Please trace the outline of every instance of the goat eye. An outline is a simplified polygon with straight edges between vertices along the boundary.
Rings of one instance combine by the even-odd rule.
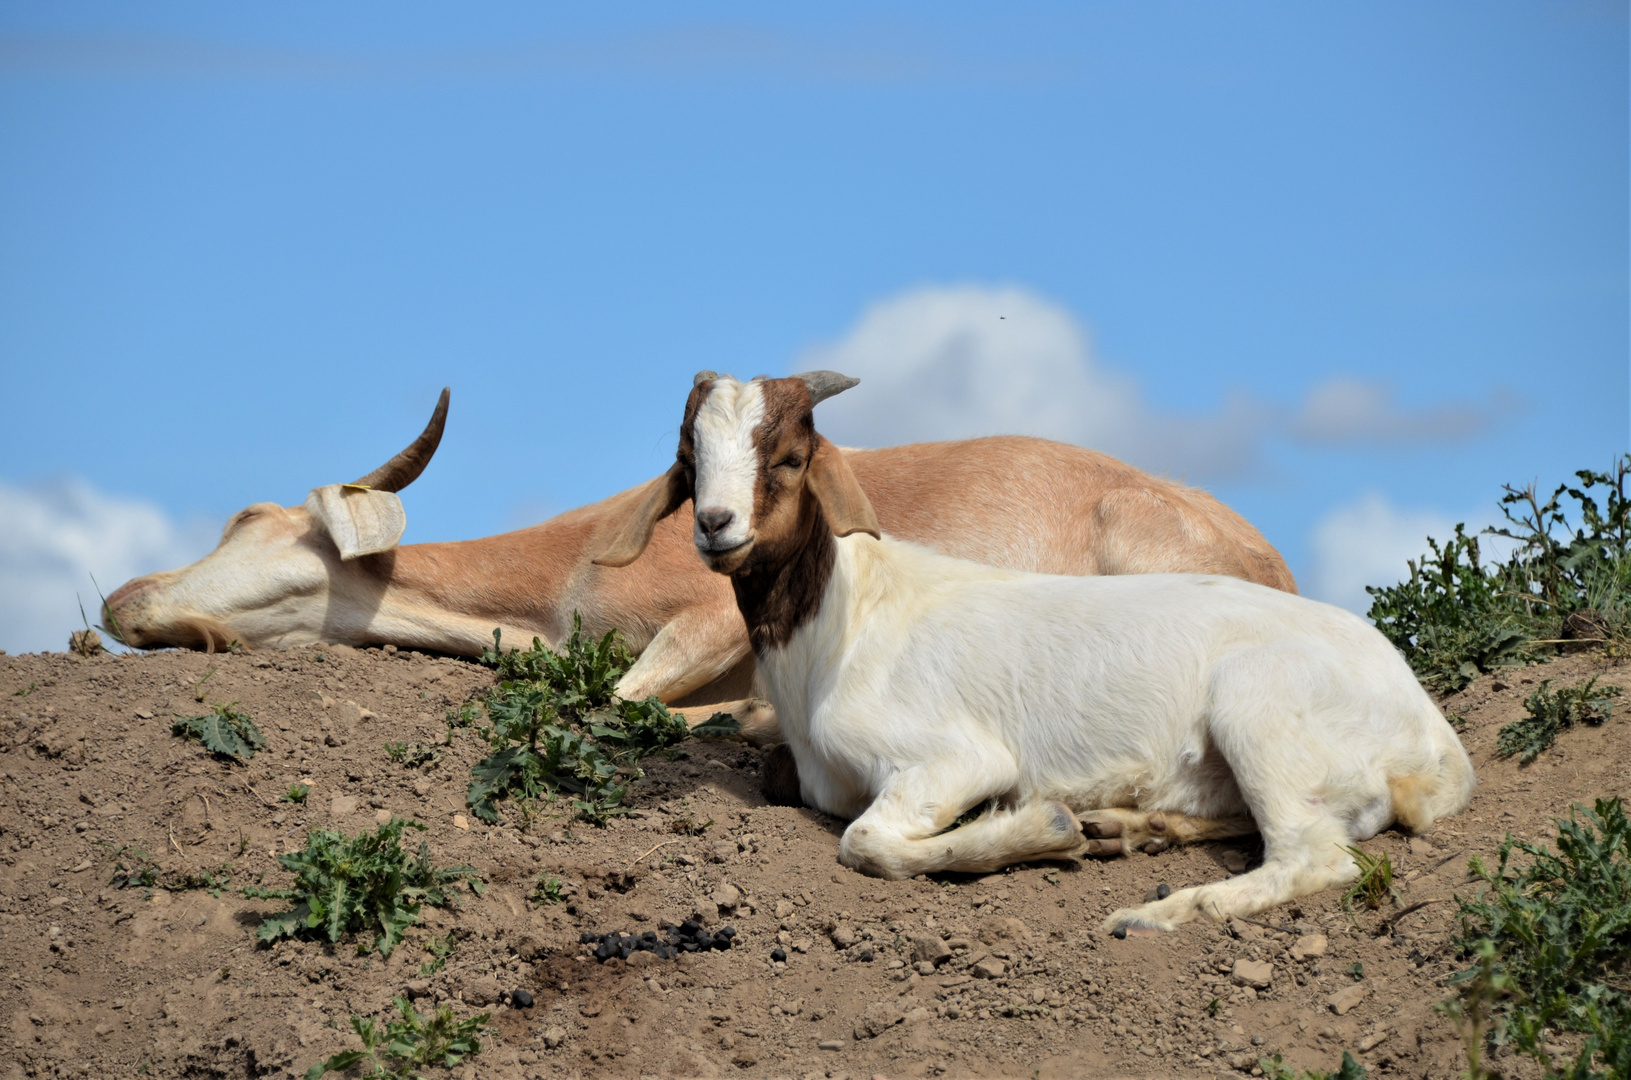
[[[780,468],[786,467],[796,469],[802,467],[803,461],[800,456],[795,454],[787,456],[777,463],[775,467]]]

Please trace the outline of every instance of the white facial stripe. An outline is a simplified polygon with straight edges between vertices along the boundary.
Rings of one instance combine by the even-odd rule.
[[[716,382],[695,416],[692,435],[695,458],[695,508],[698,513],[713,510],[728,510],[735,515],[730,525],[710,538],[698,526],[693,533],[699,547],[723,550],[744,543],[750,535],[759,461],[752,433],[764,420],[765,407],[761,383],[740,383],[721,376]]]

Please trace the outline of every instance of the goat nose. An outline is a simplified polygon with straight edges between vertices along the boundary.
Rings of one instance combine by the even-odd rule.
[[[735,516],[732,510],[721,508],[706,508],[696,512],[695,520],[706,536],[712,538],[732,523]]]

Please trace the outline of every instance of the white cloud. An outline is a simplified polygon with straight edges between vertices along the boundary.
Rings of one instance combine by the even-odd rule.
[[[82,626],[77,595],[94,626],[98,616],[98,601],[91,574],[107,593],[137,575],[177,567],[194,561],[214,548],[220,528],[200,520],[179,524],[151,503],[105,495],[79,479],[50,482],[25,488],[0,483],[0,647],[12,652],[66,649],[69,634]]]
[[[878,445],[1002,434],[1036,435],[1094,447],[1150,469],[1198,479],[1237,475],[1254,467],[1262,435],[1275,422],[1273,411],[1242,396],[1230,399],[1212,413],[1193,417],[1160,413],[1148,406],[1131,377],[1105,369],[1095,360],[1086,331],[1067,310],[1022,288],[920,287],[875,304],[840,342],[808,349],[794,365],[796,370],[827,368],[862,378],[864,387],[823,404],[819,424],[823,432],[840,443]]]
[[[1255,471],[1266,439],[1283,436],[1310,447],[1404,447],[1463,441],[1481,434],[1509,404],[1494,396],[1489,405],[1452,403],[1421,410],[1401,409],[1388,385],[1343,376],[1317,384],[1295,410],[1237,393],[1208,413],[1188,415],[1159,411],[1145,400],[1134,378],[1098,363],[1085,327],[1065,308],[1021,287],[924,286],[888,298],[870,307],[842,339],[807,350],[794,365],[795,371],[828,368],[863,379],[864,387],[822,406],[820,428],[837,442],[878,445],[1002,434],[1032,434],[1096,448],[1147,469],[1200,481],[1237,477]]]
[[[1513,540],[1479,534],[1496,520],[1492,510],[1457,515],[1433,508],[1400,509],[1379,493],[1370,492],[1329,512],[1313,526],[1311,537],[1313,567],[1301,581],[1305,595],[1364,614],[1372,602],[1364,587],[1393,585],[1408,577],[1408,562],[1428,552],[1428,536],[1443,544],[1453,535],[1456,523],[1465,524],[1468,535],[1477,535],[1483,563],[1506,559],[1515,547]]]
[[[1404,448],[1427,444],[1461,442],[1484,432],[1504,409],[1499,399],[1488,406],[1463,403],[1446,404],[1419,410],[1402,409],[1394,400],[1394,388],[1385,384],[1338,376],[1314,387],[1289,425],[1289,434],[1296,440],[1313,445],[1361,445]]]

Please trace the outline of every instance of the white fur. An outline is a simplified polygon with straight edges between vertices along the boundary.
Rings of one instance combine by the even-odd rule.
[[[697,451],[697,470],[695,480],[695,506],[699,517],[709,511],[725,510],[734,514],[731,524],[710,539],[699,525],[694,526],[694,538],[699,549],[720,551],[739,546],[751,538],[755,488],[760,464],[752,433],[764,419],[765,407],[761,383],[755,382],[742,383],[720,376],[699,408],[692,428]]]
[[[857,535],[841,539],[819,612],[782,647],[759,655],[761,677],[797,761],[805,802],[852,821],[840,844],[841,861],[888,878],[946,869],[978,870],[1081,849],[1076,821],[1064,812],[1129,807],[1210,818],[1252,815],[1266,843],[1265,863],[1247,874],[1115,914],[1110,924],[1169,928],[1201,912],[1215,918],[1247,914],[1351,878],[1356,868],[1342,846],[1372,835],[1395,818],[1389,780],[1414,777],[1426,782],[1428,819],[1463,809],[1475,780],[1461,743],[1397,652],[1374,628],[1344,610],[1231,578],[1193,575],[1059,577],[995,570],[894,540]],[[951,832],[942,832],[965,810],[995,797],[1006,807]]]

